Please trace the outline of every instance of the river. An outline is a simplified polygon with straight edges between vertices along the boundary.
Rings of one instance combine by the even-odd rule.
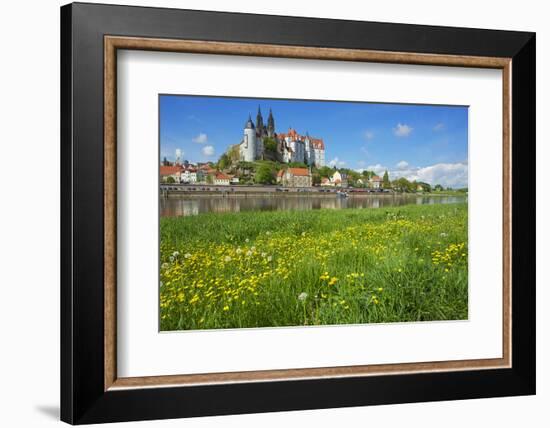
[[[220,213],[250,211],[306,210],[317,209],[375,208],[409,205],[419,205],[459,203],[468,201],[466,196],[439,196],[398,194],[400,195],[382,195],[352,196],[345,198],[333,194],[324,196],[286,195],[267,196],[257,195],[228,195],[224,196],[218,195],[186,195],[169,197],[160,199],[160,213],[162,217],[189,216],[212,212]]]

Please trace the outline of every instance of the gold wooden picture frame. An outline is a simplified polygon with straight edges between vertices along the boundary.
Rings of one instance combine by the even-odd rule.
[[[511,232],[510,228],[511,214],[510,194],[511,190],[511,174],[510,161],[511,139],[510,129],[511,119],[511,93],[510,89],[511,73],[511,58],[447,55],[415,54],[400,52],[383,52],[360,50],[219,42],[106,36],[104,40],[105,52],[105,122],[105,240],[105,389],[224,383],[335,377],[346,377],[391,374],[400,374],[460,370],[505,368],[511,365],[511,265]],[[118,49],[156,51],[218,55],[231,55],[345,61],[488,68],[502,69],[503,119],[503,133],[502,137],[503,159],[503,284],[502,358],[412,363],[388,364],[258,371],[119,378],[116,374],[116,131],[116,53]]]

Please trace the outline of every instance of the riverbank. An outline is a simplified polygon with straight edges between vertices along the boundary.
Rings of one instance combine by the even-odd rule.
[[[159,193],[161,197],[180,197],[188,195],[199,196],[210,196],[214,195],[227,196],[257,196],[259,195],[267,197],[287,195],[292,196],[320,196],[335,195],[339,193],[344,192],[353,197],[374,196],[426,195],[433,196],[467,196],[467,193],[455,191],[446,191],[425,193],[421,192],[414,193],[400,192],[391,190],[355,188],[321,187],[320,186],[308,187],[288,187],[273,185],[229,185],[185,184],[161,184]]]
[[[160,290],[161,312],[161,330],[232,328],[275,326],[342,324],[467,319],[467,204],[408,206],[376,210],[356,209],[227,213],[221,214],[211,213],[185,217],[161,218],[161,283]]]

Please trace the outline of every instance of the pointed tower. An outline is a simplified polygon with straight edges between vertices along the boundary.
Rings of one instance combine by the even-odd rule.
[[[275,124],[272,112],[272,111],[270,108],[267,124],[267,131],[268,137],[274,137],[275,133]]]
[[[256,126],[257,132],[259,135],[260,136],[264,136],[265,131],[264,127],[263,118],[261,112],[260,106],[258,104],[258,111],[256,121]]]
[[[249,114],[249,118],[245,124],[244,129],[243,141],[240,147],[241,160],[245,161],[250,162],[254,161],[256,156],[256,131],[253,122]]]

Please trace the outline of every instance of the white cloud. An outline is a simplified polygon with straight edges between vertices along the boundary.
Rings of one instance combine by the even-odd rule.
[[[403,170],[407,168],[410,165],[405,161],[403,160],[399,162],[396,165],[399,170]]]
[[[468,186],[468,164],[465,162],[457,163],[440,163],[425,167],[409,167],[406,169],[391,171],[389,173],[392,180],[402,177],[406,178],[410,181],[417,181],[426,182],[432,185],[440,184],[445,187],[451,187],[456,188]]]
[[[441,131],[445,129],[445,127],[444,123],[438,123],[433,127],[433,131]]]
[[[408,125],[404,124],[398,123],[396,127],[393,129],[394,133],[395,136],[402,137],[406,137],[410,135],[413,130],[413,128]]]
[[[367,166],[365,169],[369,171],[374,171],[377,175],[382,176],[387,169],[391,181],[403,177],[410,181],[415,181],[426,182],[432,185],[440,184],[445,187],[459,188],[468,186],[468,162],[448,163],[440,163],[424,167],[416,167],[409,164],[405,161],[402,161],[397,164],[395,169],[391,169],[379,163]],[[363,168],[356,170],[362,172]]]
[[[344,161],[339,160],[339,159],[340,158],[336,157],[330,161],[329,162],[329,166],[334,167],[341,167],[345,166],[346,162]]]
[[[366,130],[363,135],[366,140],[371,140],[373,139],[375,135],[374,132],[367,130]]]
[[[207,142],[208,140],[207,134],[203,133],[199,133],[197,136],[192,138],[192,140],[194,143],[203,144]]]
[[[371,165],[367,166],[366,170],[372,171],[379,175],[384,173],[388,168],[387,167],[380,164],[375,164],[377,165]]]
[[[213,146],[211,145],[206,145],[208,146],[204,146],[201,151],[203,155],[209,157],[214,155],[215,150]]]

